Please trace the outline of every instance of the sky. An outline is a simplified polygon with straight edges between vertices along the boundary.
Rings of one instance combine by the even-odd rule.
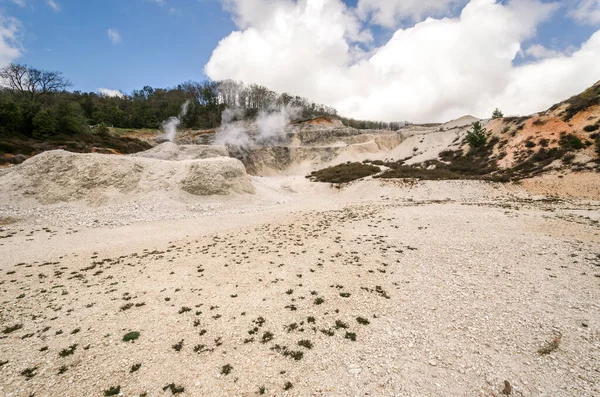
[[[275,91],[304,96],[313,101],[333,106],[344,116],[374,120],[427,122],[444,121],[467,114],[485,118],[498,106],[508,115],[527,114],[542,110],[585,89],[600,79],[600,0],[171,0],[0,0],[0,66],[12,62],[27,64],[41,69],[62,71],[73,83],[72,89],[117,95],[147,86],[169,87],[188,80],[229,79],[264,85]]]

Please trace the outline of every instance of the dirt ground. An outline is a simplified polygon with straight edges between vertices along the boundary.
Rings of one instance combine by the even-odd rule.
[[[258,192],[254,197],[233,199],[222,207],[208,201],[189,207],[130,205],[109,211],[67,205],[34,210],[23,205],[0,206],[0,396],[159,396],[278,395],[301,396],[501,396],[503,391],[515,396],[600,396],[600,202],[533,198],[520,188],[474,182],[439,182],[363,181],[338,189],[294,179],[254,178]]]

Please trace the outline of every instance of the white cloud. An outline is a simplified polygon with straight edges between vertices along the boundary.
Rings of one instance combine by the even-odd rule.
[[[21,49],[21,45],[19,37],[20,22],[16,19],[12,17],[3,15],[0,9],[0,67],[9,64],[22,55]]]
[[[59,4],[58,4],[53,0],[46,0],[47,5],[51,8],[56,12],[60,12],[61,10],[61,8]]]
[[[588,24],[600,24],[600,0],[581,0],[573,6],[569,12],[569,16],[570,16],[577,21]]]
[[[11,0],[13,3],[21,7],[25,7],[27,5],[25,1],[26,0]]]
[[[110,40],[113,44],[117,44],[121,42],[121,37],[117,29],[113,28],[109,28],[111,29],[108,29],[107,33]]]
[[[424,16],[439,16],[447,14],[457,6],[466,3],[468,0],[359,0],[357,6],[357,12],[363,19],[370,15],[373,22],[386,27],[395,27],[400,19],[411,19],[414,21],[421,21]]]
[[[97,91],[102,95],[108,97],[117,97],[122,98],[125,96],[124,95],[121,91],[117,90],[110,89],[104,88],[99,88]]]
[[[563,54],[558,51],[550,49],[538,44],[534,44],[527,48],[524,52],[524,54],[530,56],[535,59],[555,58]]]
[[[363,30],[356,14],[339,0],[285,0],[274,3],[267,0],[226,0],[227,5],[240,29],[220,41],[205,68],[206,75],[215,80],[231,79],[263,85],[277,91],[301,95],[318,102],[334,106],[345,116],[383,120],[442,121],[468,114],[486,117],[498,106],[507,114],[525,114],[542,110],[592,84],[598,79],[597,64],[600,57],[599,33],[570,55],[542,51],[538,48],[528,49],[529,53],[544,56],[523,66],[515,66],[513,61],[522,50],[521,44],[534,36],[538,25],[549,18],[558,8],[558,4],[532,0],[512,0],[505,4],[491,0],[470,0],[458,17],[438,19],[429,18],[407,29],[398,29],[388,42],[381,46],[363,51],[356,47],[356,42],[369,35]]]

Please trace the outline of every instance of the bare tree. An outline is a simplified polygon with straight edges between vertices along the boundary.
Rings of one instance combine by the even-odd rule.
[[[24,65],[12,63],[0,70],[0,77],[4,82],[7,89],[16,95],[23,96],[29,99],[33,102],[37,102],[42,98],[52,93],[63,91],[68,87],[72,85],[70,80],[64,77],[61,72],[40,70]]]

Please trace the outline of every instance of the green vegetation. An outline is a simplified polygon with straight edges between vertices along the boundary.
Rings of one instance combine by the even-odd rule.
[[[113,386],[108,389],[104,391],[104,396],[114,396],[119,394],[121,389],[120,386]]]
[[[133,341],[137,340],[139,338],[140,334],[140,333],[136,331],[132,331],[127,333],[123,336],[122,341],[126,342]]]
[[[78,345],[76,344],[74,344],[69,347],[69,348],[61,350],[59,353],[59,356],[64,358],[70,355],[73,355]]]
[[[474,148],[481,147],[485,145],[487,140],[487,131],[483,127],[479,121],[472,124],[472,129],[467,132],[466,139],[470,146],[470,147]]]
[[[600,104],[600,84],[591,87],[586,90],[582,93],[578,95],[572,97],[566,101],[568,106],[562,115],[564,121],[568,121],[578,113],[587,109],[592,106]]]
[[[177,386],[173,383],[172,383],[163,387],[163,391],[165,391],[170,390],[173,396],[174,395],[179,394],[184,392],[185,390],[186,389],[182,386]]]
[[[492,119],[496,119],[503,118],[504,116],[500,109],[496,108],[493,113],[492,115]]]
[[[230,364],[225,364],[227,365],[222,366],[221,370],[221,374],[226,375],[230,374],[233,368]]]
[[[541,355],[547,355],[557,350],[559,347],[561,341],[562,335],[556,335],[552,340],[548,342],[542,347],[537,352]]]
[[[570,151],[582,149],[585,147],[582,141],[578,137],[573,134],[561,133],[559,143],[561,148],[566,151]]]
[[[317,171],[315,171],[306,177],[309,178],[313,181],[336,183],[344,183],[376,174],[381,171],[379,167],[373,165],[354,162],[350,162],[330,167]]]

